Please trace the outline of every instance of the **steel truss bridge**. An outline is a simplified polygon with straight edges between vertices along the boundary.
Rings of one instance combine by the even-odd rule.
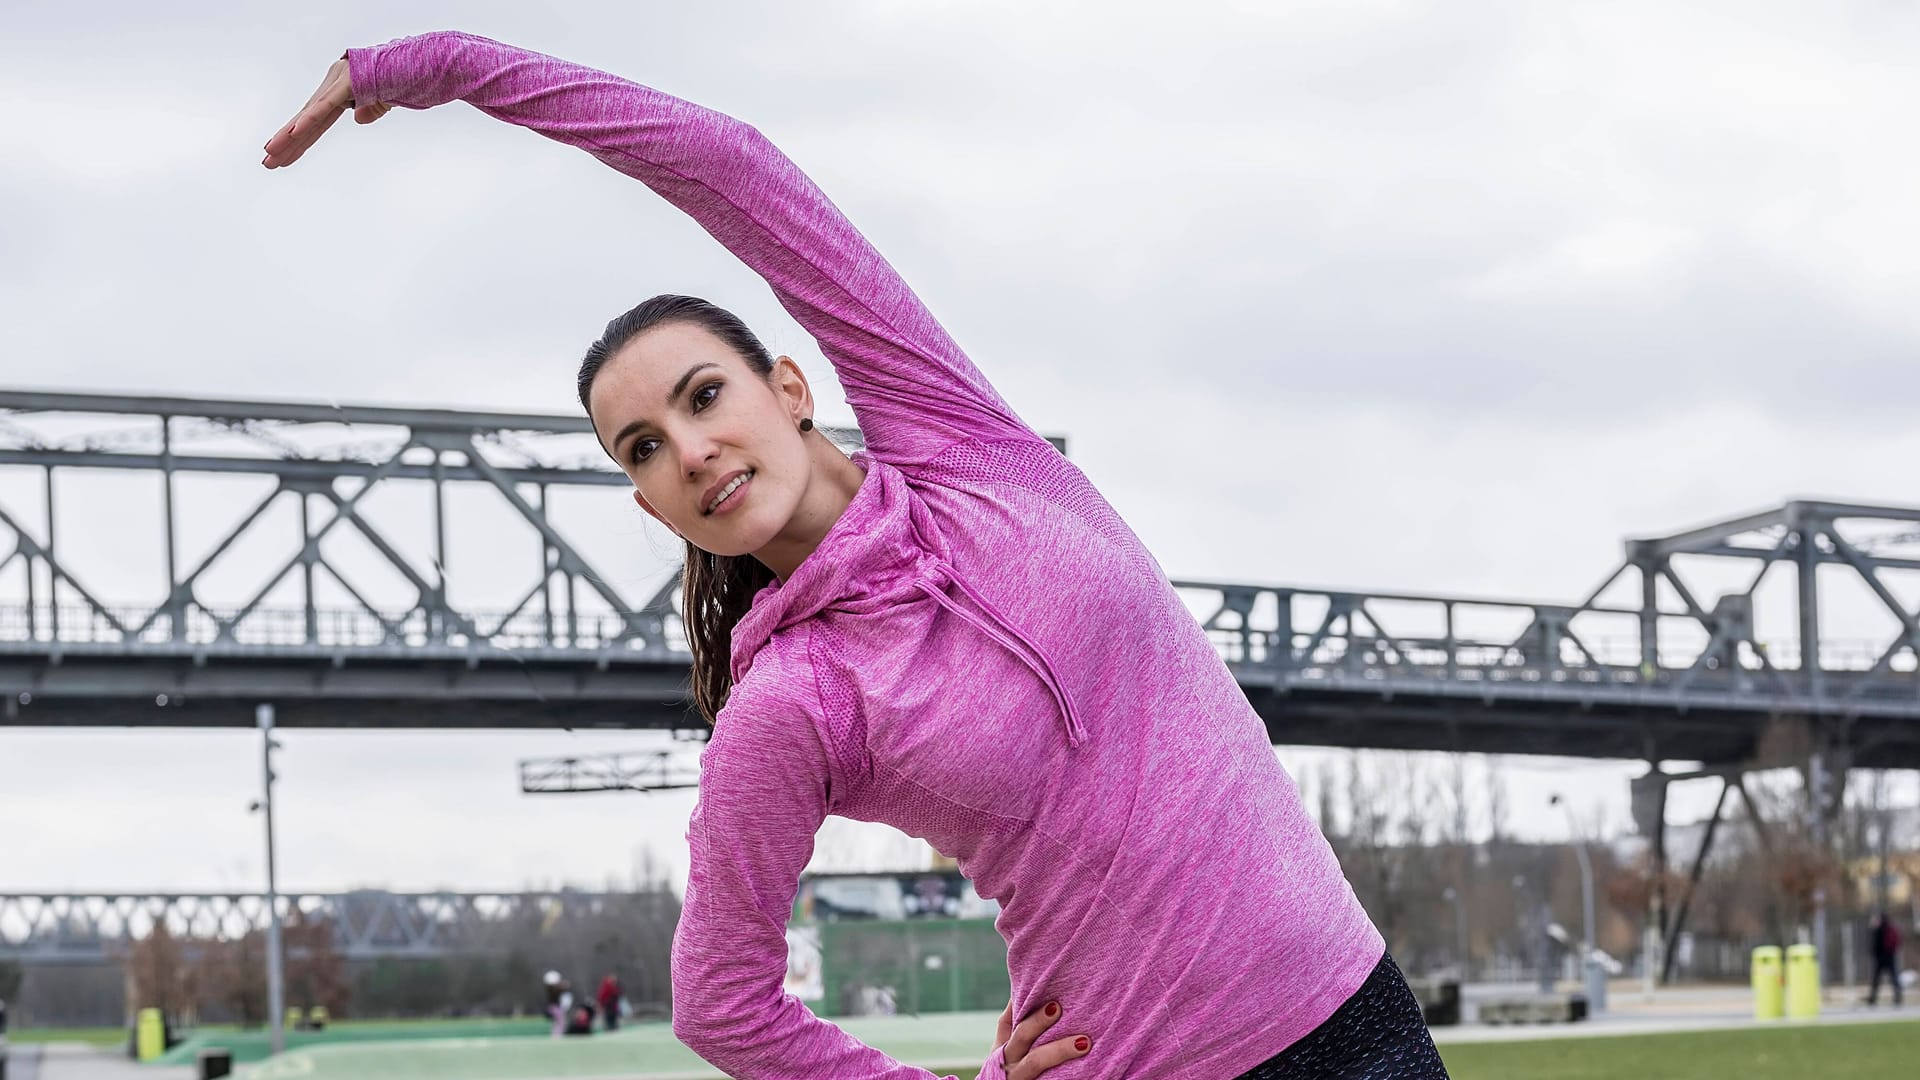
[[[619,502],[627,482],[601,454],[583,417],[0,391],[0,725],[252,726],[256,704],[273,702],[280,727],[579,727],[693,729],[672,566],[636,594],[637,558],[591,559],[559,496],[592,488]],[[1786,721],[1858,766],[1920,767],[1920,688],[1914,572],[1920,568],[1920,509],[1801,501],[1664,538],[1629,540],[1621,564],[1581,601],[1561,604],[1195,581],[1176,582],[1279,743],[1699,761],[1711,767],[1753,763],[1767,731]],[[159,490],[157,503],[115,502],[110,513],[73,514],[66,486],[106,473]],[[1870,607],[1878,639],[1826,633],[1832,594],[1850,589]],[[149,604],[111,604],[95,577],[125,575],[130,565],[152,565]],[[472,504],[478,494],[492,503],[482,537],[448,528],[449,500]],[[461,599],[456,582],[483,578],[492,586],[519,578],[494,608]],[[1709,594],[1689,576],[1711,562],[1741,577]],[[209,538],[190,546],[181,535],[187,522]],[[455,555],[478,569],[450,570]]]
[[[565,918],[648,902],[648,895],[568,891],[556,892],[486,893],[357,891],[345,893],[282,893],[277,899],[283,921],[296,919],[329,924],[337,954],[347,960],[438,957],[487,951],[492,930],[531,923],[543,925]],[[266,930],[269,919],[266,895],[250,893],[0,894],[0,961],[18,961],[38,966],[97,964],[119,960],[129,945],[161,925],[183,941],[232,940]]]

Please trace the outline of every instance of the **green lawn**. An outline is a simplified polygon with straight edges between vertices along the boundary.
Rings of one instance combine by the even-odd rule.
[[[289,1030],[284,1034],[288,1050],[331,1045],[460,1039],[500,1039],[544,1037],[551,1027],[543,1018],[494,1019],[490,1018],[340,1021],[320,1032]],[[265,1028],[239,1029],[229,1026],[211,1026],[188,1033],[182,1042],[155,1061],[163,1065],[189,1065],[195,1063],[201,1049],[216,1047],[228,1049],[235,1064],[262,1062],[270,1056],[269,1035]]]
[[[547,1022],[539,1018],[526,1019],[471,1018],[463,1019],[340,1020],[330,1025],[327,1034],[337,1039],[477,1037],[489,1036],[539,1034],[546,1030]],[[84,1027],[80,1028],[22,1028],[9,1032],[8,1038],[15,1043],[71,1042],[106,1047],[124,1046],[128,1037],[127,1029],[119,1027]],[[190,1039],[194,1035],[231,1036],[264,1042],[267,1037],[265,1027],[243,1029],[235,1024],[211,1024],[179,1034]],[[290,1041],[296,1044],[323,1041],[327,1036],[316,1037],[309,1033],[289,1032]]]
[[[1454,1044],[1440,1049],[1453,1080],[1522,1077],[1550,1080],[1603,1080],[1609,1078],[1652,1080],[1735,1077],[1739,1080],[1801,1080],[1845,1077],[1849,1080],[1909,1080],[1920,1075],[1920,1021],[1909,1022],[1791,1027],[1634,1036],[1589,1037],[1501,1043]]]
[[[1688,1080],[1705,1077],[1733,1077],[1739,1080],[1909,1080],[1920,1075],[1920,1019],[1905,1022],[1798,1026],[1639,1036],[1611,1036],[1442,1045],[1442,1055],[1454,1080],[1491,1080],[1518,1077],[1546,1080]],[[632,1033],[640,1039],[598,1037],[561,1047],[513,1039],[470,1044],[454,1055],[465,1064],[454,1071],[491,1076],[481,1063],[505,1065],[509,1047],[529,1048],[550,1056],[556,1048],[575,1057],[588,1050],[611,1054],[606,1061],[580,1062],[580,1075],[603,1075],[618,1062],[656,1056],[641,1048],[671,1042],[662,1025],[647,1025]],[[367,1076],[373,1060],[409,1050],[405,1044],[365,1044],[365,1052],[351,1049],[356,1040],[329,1049],[340,1076]],[[12,1034],[17,1042],[78,1041],[115,1046],[125,1035],[117,1028],[90,1029],[23,1029]],[[342,1027],[405,1029],[416,1025],[363,1022]],[[426,1076],[428,1071],[396,1070],[394,1076]],[[303,1065],[298,1071],[318,1075],[330,1071]],[[958,1072],[959,1080],[976,1080],[974,1071]],[[410,1046],[424,1048],[437,1044],[414,1042]],[[508,1067],[498,1075],[516,1073]]]
[[[86,1027],[82,1028],[23,1028],[10,1031],[6,1037],[14,1043],[72,1042],[106,1047],[124,1044],[127,1037],[126,1029],[116,1027]]]
[[[1742,1080],[1821,1080],[1844,1077],[1848,1080],[1911,1080],[1920,1074],[1920,1019],[1912,1022],[1798,1027],[1635,1036],[1610,1036],[1441,1046],[1442,1056],[1454,1080],[1697,1080],[1730,1076]],[[958,1080],[975,1080],[973,1072],[962,1072]]]

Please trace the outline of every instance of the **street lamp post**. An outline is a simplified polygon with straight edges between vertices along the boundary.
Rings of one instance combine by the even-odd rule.
[[[1550,796],[1550,805],[1560,805],[1566,813],[1581,876],[1583,908],[1582,968],[1590,1014],[1606,1011],[1606,985],[1605,976],[1595,956],[1596,947],[1595,906],[1592,869],[1586,843],[1576,832],[1570,808],[1558,793]]]
[[[1468,950],[1469,943],[1465,910],[1464,899],[1456,888],[1449,886],[1443,891],[1443,897],[1454,904],[1456,919],[1457,954],[1460,971],[1459,978],[1462,986],[1470,980],[1470,962]]]
[[[266,837],[266,900],[268,912],[267,961],[268,1019],[271,1055],[279,1055],[285,1051],[284,1012],[284,985],[281,922],[278,906],[275,861],[273,806],[273,788],[274,784],[273,753],[280,745],[273,737],[275,710],[272,704],[259,704],[256,709],[256,719],[263,736],[263,798],[252,807],[263,812]]]

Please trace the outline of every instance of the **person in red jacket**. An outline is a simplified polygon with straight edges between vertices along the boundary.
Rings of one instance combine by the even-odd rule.
[[[1868,943],[1873,962],[1873,972],[1868,1001],[1869,1006],[1876,1004],[1881,975],[1886,974],[1892,986],[1894,1007],[1902,1005],[1902,988],[1898,961],[1902,935],[1884,911],[1875,915],[1869,926]]]
[[[610,972],[604,976],[596,995],[603,1020],[603,1028],[607,1031],[617,1030],[620,1022],[620,1000],[623,992],[617,975]]]

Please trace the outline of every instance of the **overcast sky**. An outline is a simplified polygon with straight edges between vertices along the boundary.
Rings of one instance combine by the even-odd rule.
[[[1058,435],[1174,576],[1577,601],[1618,563],[1621,543],[1809,495],[1913,504],[1920,336],[1919,70],[1920,10],[1903,0],[1807,3],[1225,2],[442,3],[346,0],[308,6],[113,3],[0,7],[0,386],[572,412],[577,357],[608,318],[654,292],[695,292],[732,308],[810,371],[830,420],[849,421],[818,352],[754,276],[649,191],[580,154],[455,105],[336,128],[294,169],[265,172],[259,150],[345,48],[435,29],[468,30],[613,71],[748,119],[782,145],[871,237],[1032,425]],[[625,877],[644,848],[678,866],[690,796],[523,799],[512,771],[518,757],[655,744],[646,735],[292,735],[285,739],[282,880],[294,886],[503,887]],[[33,842],[0,844],[0,888],[250,887],[262,873],[250,799],[257,741],[241,732],[0,732],[0,830]],[[1624,825],[1625,778],[1637,767],[1513,763],[1516,807],[1568,786],[1595,817]],[[635,582],[660,558],[622,494],[608,489],[602,542],[635,549]]]

